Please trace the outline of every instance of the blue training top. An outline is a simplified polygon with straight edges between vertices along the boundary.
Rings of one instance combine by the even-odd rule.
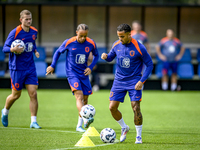
[[[67,51],[66,55],[66,71],[67,77],[75,77],[77,76],[82,78],[86,78],[87,76],[84,75],[84,70],[88,67],[92,70],[96,63],[97,63],[99,56],[97,49],[96,44],[93,40],[88,37],[86,38],[85,42],[81,43],[80,43],[76,40],[76,36],[73,37],[65,40],[62,44],[56,51],[53,57],[53,60],[51,65],[54,69],[55,68],[56,63],[61,53],[63,53],[66,51]],[[92,52],[94,57],[92,62],[89,67],[87,64],[87,63],[90,52]]]
[[[117,64],[115,76],[115,80],[122,81],[132,81],[135,83],[139,81],[139,80],[144,83],[147,79],[153,68],[153,64],[152,60],[145,47],[139,42],[132,38],[131,42],[127,44],[122,44],[119,40],[114,43],[112,48],[107,57],[106,61],[110,62],[111,61],[116,57],[117,57],[116,62]],[[143,62],[147,67],[143,75],[143,77],[142,74]]]
[[[182,44],[178,38],[173,38],[171,41],[169,38],[165,37],[163,38],[162,38],[158,44],[160,47],[162,54],[166,56],[168,62],[173,62],[175,61],[175,57],[179,54],[180,50],[180,49],[182,46]]]
[[[3,50],[4,53],[9,53],[9,69],[14,70],[30,70],[34,68],[35,68],[35,66],[33,56],[33,52],[35,52],[36,48],[35,40],[37,39],[37,33],[38,33],[37,29],[31,26],[30,27],[29,32],[25,32],[22,28],[20,24],[19,26],[18,26],[10,32],[4,45]],[[25,43],[26,47],[23,53],[19,54],[12,53],[10,50],[12,42],[17,39],[18,39],[22,40]]]

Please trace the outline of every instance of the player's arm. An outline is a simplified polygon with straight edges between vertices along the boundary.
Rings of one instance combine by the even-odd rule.
[[[96,47],[92,50],[93,58],[92,63],[88,66],[92,71],[93,68],[96,64],[99,58],[99,56],[97,48]]]
[[[91,74],[92,71],[98,60],[99,56],[98,51],[96,47],[96,44],[95,46],[91,52],[92,52],[93,57],[92,58],[90,54],[88,59],[91,59],[88,61],[91,61],[92,59],[92,61],[88,67],[84,70],[84,74],[87,75]]]
[[[112,48],[110,52],[108,54],[104,53],[102,53],[101,58],[102,59],[108,61],[106,62],[111,62],[116,56],[116,54],[114,50],[114,48]]]
[[[2,51],[5,53],[9,53],[13,52],[20,53],[23,51],[23,47],[19,47],[19,45],[14,46],[16,47],[11,48],[11,45],[14,40],[15,30],[12,30],[9,34],[6,40]]]
[[[142,78],[139,80],[143,83],[146,81],[153,69],[153,62],[151,57],[144,46],[141,44],[139,46],[141,50],[142,54],[141,57],[143,61],[146,66],[146,69],[144,73],[143,74]]]
[[[150,46],[148,42],[146,42],[145,45],[146,48],[148,53],[150,54]]]
[[[179,61],[182,57],[185,51],[185,49],[182,45],[181,48],[181,49],[179,53],[175,58],[176,61]]]
[[[40,56],[39,51],[38,53],[37,48],[35,40],[34,39],[33,45],[33,50],[35,51],[33,51],[36,57],[39,58]],[[36,38],[35,39],[37,39],[37,35],[36,33]]]
[[[50,72],[52,74],[55,68],[57,62],[59,58],[61,53],[64,53],[65,49],[66,51],[65,45],[67,41],[66,39],[62,44],[55,52],[53,56],[53,60],[50,66],[48,66],[46,70],[46,74],[47,76]]]
[[[158,56],[162,61],[166,61],[167,60],[166,56],[163,55],[161,51],[161,45],[156,45],[156,51]]]

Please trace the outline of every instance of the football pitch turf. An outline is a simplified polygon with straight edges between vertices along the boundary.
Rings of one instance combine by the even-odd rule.
[[[48,90],[38,89],[38,95],[39,107],[37,120],[42,129],[29,129],[30,123],[29,99],[27,91],[24,89],[20,98],[12,107],[9,113],[9,127],[3,127],[2,123],[0,126],[0,149],[3,150],[59,150],[70,149],[113,150],[121,150],[125,149],[129,150],[141,150],[145,149],[152,150],[161,150],[165,149],[178,150],[200,149],[200,91],[181,91],[177,92],[165,91],[148,91],[144,90],[141,105],[141,109],[143,116],[143,127],[142,136],[143,144],[134,144],[136,135],[133,116],[133,112],[131,108],[129,97],[127,95],[124,103],[120,105],[119,109],[122,113],[126,124],[130,125],[130,131],[127,135],[126,139],[123,143],[105,144],[101,141],[99,137],[90,137],[91,141],[95,144],[95,147],[90,147],[84,148],[74,146],[81,138],[82,134],[75,131],[76,126],[78,119],[78,112],[76,106],[75,99],[70,90]],[[103,129],[108,127],[114,129],[117,135],[117,139],[119,140],[121,132],[120,127],[116,121],[112,117],[109,110],[109,90],[102,90],[94,93],[89,98],[89,104],[93,105],[96,110],[96,114],[94,118],[94,123],[90,124],[100,133],[102,129]],[[10,94],[11,90],[9,89],[0,89],[0,111],[4,106],[6,97]]]

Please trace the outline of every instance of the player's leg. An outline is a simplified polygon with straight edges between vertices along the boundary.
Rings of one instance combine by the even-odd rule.
[[[80,114],[81,109],[84,104],[83,101],[83,94],[80,81],[78,78],[74,77],[69,77],[71,78],[67,78],[72,91],[75,97],[76,101],[76,106],[78,110],[79,115],[78,118],[78,122],[76,127],[76,131],[80,132],[84,132],[86,131],[82,128],[83,120],[83,119]]]
[[[76,101],[76,105],[79,113],[78,122],[76,127],[76,131],[80,132],[84,132],[86,131],[82,128],[83,120],[83,119],[80,114],[81,109],[84,104],[83,99],[83,92],[81,90],[77,90],[75,91],[74,92],[74,93]]]
[[[175,91],[177,88],[177,62],[173,63],[171,65],[172,70],[171,81],[171,91]]]
[[[169,63],[167,62],[163,62],[163,66],[162,75],[163,73],[162,80],[162,90],[167,90],[168,88],[168,75]]]
[[[129,130],[129,126],[125,124],[125,122],[124,121],[121,113],[118,109],[120,102],[123,102],[124,98],[126,94],[126,91],[122,92],[114,92],[112,91],[113,87],[111,90],[110,96],[110,100],[109,109],[113,117],[118,123],[121,127],[121,131],[120,142],[123,142],[126,138],[126,134],[127,134]]]
[[[9,110],[14,103],[20,96],[22,91],[24,79],[24,75],[23,77],[24,72],[22,71],[20,71],[10,70],[11,82],[12,93],[6,98],[6,101],[4,109],[2,109],[2,113],[1,118],[2,123],[6,128],[8,125],[8,116]]]
[[[37,96],[37,91],[38,85],[26,84],[26,88],[28,92],[30,99],[30,106],[29,104],[31,115],[31,121],[30,128],[35,128],[39,129],[42,128],[38,125],[37,120],[38,103]]]
[[[135,143],[137,144],[141,144],[142,142],[142,135],[141,137],[142,131],[142,125],[143,119],[142,114],[140,108],[140,102],[142,98],[142,91],[140,90],[131,89],[129,90],[129,94],[131,101],[131,106],[134,113],[134,122],[136,129],[136,134],[137,132],[136,139]]]
[[[3,126],[7,127],[8,125],[8,117],[9,111],[11,107],[18,98],[20,97],[21,93],[22,90],[17,91],[17,90],[12,89],[12,92],[6,99],[5,107],[2,109],[1,121],[2,121]]]
[[[84,97],[83,95],[83,101],[84,105],[88,104],[88,98],[91,93],[92,95],[92,89],[91,84],[89,78],[85,78],[84,80],[81,80],[81,84]],[[84,127],[87,128],[91,125],[90,124],[94,122],[94,118],[93,117],[86,119],[87,118],[83,118],[84,123]]]
[[[140,108],[140,101],[132,101],[131,104],[134,114],[134,121],[136,129],[136,134],[137,132],[136,138],[136,142],[134,143],[139,144],[143,143],[142,142],[142,137],[141,139],[142,135],[141,137],[142,131],[142,123],[143,119],[142,114]]]

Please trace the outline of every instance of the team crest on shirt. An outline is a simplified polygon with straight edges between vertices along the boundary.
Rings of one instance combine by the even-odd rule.
[[[85,52],[87,52],[88,53],[90,49],[88,48],[90,47],[85,47]]]
[[[124,68],[129,68],[130,66],[130,59],[127,57],[121,57],[120,60],[120,66]]]
[[[130,51],[130,56],[134,56],[135,55],[135,51],[133,50]]]
[[[79,64],[84,64],[85,62],[86,56],[83,54],[77,54],[76,57],[76,63]]]
[[[36,36],[34,35],[32,35],[32,39],[35,40],[36,38]]]

